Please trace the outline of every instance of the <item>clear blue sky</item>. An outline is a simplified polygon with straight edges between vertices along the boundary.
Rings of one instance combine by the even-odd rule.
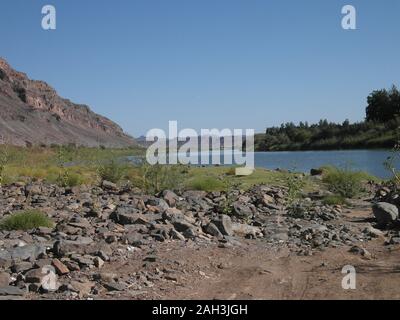
[[[179,120],[179,127],[204,128],[253,128],[260,132],[266,127],[288,121],[317,121],[322,117],[336,122],[349,118],[352,122],[363,119],[367,96],[371,90],[400,84],[400,0],[345,1],[299,0],[85,0],[1,0],[0,37],[0,56],[5,58],[17,69],[26,72],[31,78],[44,80],[56,88],[59,94],[76,102],[88,104],[95,111],[117,122],[129,133],[135,136],[143,134],[150,128],[166,128],[169,120]],[[45,31],[41,29],[41,7],[46,4],[54,4],[57,10],[57,31]],[[341,7],[346,4],[353,4],[357,10],[357,31],[346,31],[341,28]]]

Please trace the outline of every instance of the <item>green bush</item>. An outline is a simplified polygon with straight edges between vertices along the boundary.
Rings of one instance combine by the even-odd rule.
[[[57,184],[62,187],[72,187],[80,185],[83,183],[83,179],[82,178],[79,174],[73,173],[68,170],[64,170],[66,171],[60,173],[57,179]]]
[[[147,193],[154,194],[166,190],[179,190],[182,186],[184,178],[187,173],[187,168],[183,166],[177,165],[150,165],[146,162],[143,162],[138,168],[138,172],[132,182],[136,186],[142,189]]]
[[[220,191],[224,190],[226,186],[225,186],[224,182],[219,179],[215,177],[209,176],[198,176],[189,181],[187,185],[187,188],[193,190],[208,191],[206,192],[216,191]]]
[[[398,163],[400,159],[400,139],[399,141],[393,149],[391,154],[386,160],[384,163],[385,168],[390,172],[391,172],[392,176],[391,180],[397,185],[400,186],[400,168],[398,168]]]
[[[104,164],[100,165],[97,170],[99,178],[103,181],[106,180],[115,183],[119,182],[124,176],[126,171],[126,165],[124,165],[115,161],[111,161]]]
[[[324,204],[329,205],[341,205],[346,204],[346,199],[341,195],[330,195],[325,197],[324,196],[323,202]]]
[[[292,173],[291,172],[286,174],[285,181],[286,185],[288,188],[288,199],[289,203],[293,203],[300,196],[301,192],[305,185],[305,182],[303,178],[300,174]]]
[[[9,152],[7,146],[0,146],[0,186],[3,182],[4,184],[5,176],[5,170],[7,163],[8,165],[9,157]]]
[[[46,215],[41,212],[37,210],[28,210],[13,214],[3,219],[0,223],[0,229],[5,230],[22,230],[24,231],[40,227],[49,227],[49,228],[53,226],[53,222]]]
[[[362,192],[363,188],[362,182],[368,178],[369,176],[363,172],[353,171],[349,169],[329,168],[324,175],[323,180],[328,186],[329,190],[340,196],[348,198],[352,198],[358,195]]]

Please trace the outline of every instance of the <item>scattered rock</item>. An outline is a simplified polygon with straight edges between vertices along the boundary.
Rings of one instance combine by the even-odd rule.
[[[104,282],[104,287],[109,291],[123,291],[127,288],[126,284],[118,282],[112,281],[113,282],[105,283]]]
[[[0,272],[0,288],[3,287],[5,287],[9,285],[11,281],[11,278],[9,274],[4,272]]]
[[[105,179],[102,183],[102,188],[106,190],[110,190],[114,191],[118,190],[118,188],[116,184],[106,180]]]
[[[53,250],[55,254],[61,257],[70,254],[74,253],[79,254],[84,254],[89,253],[92,249],[93,239],[88,237],[81,237],[75,240],[63,240],[57,241],[54,243]]]
[[[223,238],[223,235],[218,228],[214,223],[209,223],[205,228],[205,232],[209,234],[218,238]]]
[[[27,293],[26,290],[18,288],[19,287],[9,286],[3,286],[5,287],[0,287],[0,296],[23,296]]]
[[[233,204],[234,214],[237,216],[241,218],[247,218],[251,216],[252,216],[253,213],[250,207],[246,206],[246,205],[239,202],[236,202]]]
[[[140,224],[145,224],[148,222],[146,218],[138,209],[128,206],[119,206],[110,216],[110,219],[114,220],[115,222],[123,225],[139,223]]]
[[[382,202],[380,202],[373,205],[373,213],[375,217],[377,220],[378,224],[384,227],[391,223],[392,223],[398,219],[399,213],[398,209],[395,205],[388,203]]]
[[[55,268],[57,274],[60,275],[64,275],[69,273],[70,271],[66,265],[61,262],[61,261],[57,259],[53,259],[52,264]]]
[[[222,234],[227,236],[231,236],[235,233],[234,232],[232,228],[232,221],[230,217],[226,215],[222,214],[223,215],[219,215],[218,218],[214,219],[212,221]]]

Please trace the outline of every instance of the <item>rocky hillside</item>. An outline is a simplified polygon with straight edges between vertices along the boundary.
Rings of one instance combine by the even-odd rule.
[[[6,143],[24,146],[43,144],[66,144],[73,143],[77,145],[90,146],[123,147],[135,144],[134,139],[124,133],[120,127],[110,120],[91,111],[88,106],[75,104],[68,100],[60,97],[54,89],[44,82],[31,80],[23,73],[15,71],[4,59],[0,58],[0,143]]]

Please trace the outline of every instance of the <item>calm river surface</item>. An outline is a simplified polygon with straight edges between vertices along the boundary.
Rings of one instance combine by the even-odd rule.
[[[282,169],[291,169],[295,168],[297,171],[308,172],[313,168],[317,168],[326,165],[333,165],[339,167],[349,167],[354,170],[365,171],[381,178],[388,178],[390,174],[383,164],[387,158],[391,155],[390,151],[380,150],[351,150],[347,151],[310,151],[288,152],[255,152],[255,166],[271,169],[281,168]],[[400,164],[398,160],[396,166],[398,169]]]
[[[385,168],[384,163],[387,158],[393,154],[388,150],[348,150],[344,151],[298,151],[276,152],[254,152],[255,167],[260,167],[270,169],[278,169],[276,168],[308,173],[313,168],[318,168],[325,165],[331,165],[342,168],[346,167],[354,170],[367,172],[381,178],[387,178],[391,176],[390,172]],[[195,153],[191,155],[197,157],[200,163],[201,153]],[[221,155],[220,159],[221,165],[227,165],[223,160],[225,156]],[[400,161],[397,160],[396,167],[400,169]],[[230,157],[232,160],[232,152],[230,152]],[[211,163],[212,155],[209,158]],[[216,151],[210,153],[214,155]],[[132,161],[135,157],[130,157]]]

